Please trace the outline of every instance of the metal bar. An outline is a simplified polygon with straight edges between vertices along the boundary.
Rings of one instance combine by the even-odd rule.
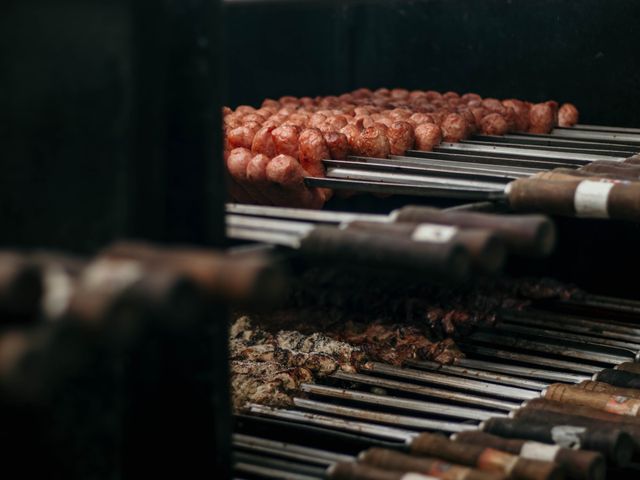
[[[640,317],[640,306],[629,303],[616,303],[614,299],[610,299],[607,297],[587,296],[584,298],[580,298],[564,300],[560,300],[555,303],[559,304],[601,308],[611,310],[617,312],[631,313],[636,314]]]
[[[472,180],[479,179],[483,181],[508,182],[516,179],[530,176],[530,174],[522,175],[506,174],[495,169],[490,171],[477,168],[473,169],[458,167],[453,168],[440,166],[433,166],[424,164],[420,165],[407,165],[397,161],[385,159],[379,159],[376,161],[371,161],[363,162],[355,160],[323,160],[323,163],[329,168],[339,168],[393,172],[405,174],[414,174],[418,175],[425,174],[431,175],[436,177],[457,178]]]
[[[482,420],[492,417],[504,417],[504,414],[491,411],[472,408],[462,407],[438,403],[413,400],[385,395],[377,395],[368,393],[312,384],[301,384],[301,390],[306,393],[381,406],[385,406],[412,411],[465,419],[476,420]]]
[[[477,145],[493,145],[508,148],[525,148],[536,151],[551,151],[567,153],[571,154],[575,153],[580,154],[588,154],[609,156],[617,158],[624,158],[630,156],[635,153],[631,148],[630,151],[599,148],[584,148],[550,145],[542,145],[528,144],[524,145],[521,143],[504,141],[500,142],[481,140],[463,140],[461,143]]]
[[[594,334],[607,333],[621,335],[625,338],[634,337],[640,338],[640,328],[635,328],[627,324],[620,322],[615,322],[608,320],[598,320],[572,315],[561,314],[539,310],[528,310],[524,312],[509,310],[504,310],[499,313],[500,317],[513,321],[519,320],[548,322],[552,324],[558,325],[562,324],[563,329],[567,323],[572,327],[581,327],[588,328]]]
[[[341,461],[353,461],[356,457],[339,453],[283,442],[242,434],[234,433],[232,437],[234,445],[249,448],[262,448],[266,451],[273,452],[277,455],[290,455],[302,456],[302,460],[308,458],[310,462],[314,461],[319,463],[328,464]]]
[[[486,380],[495,383],[503,384],[528,389],[540,391],[548,387],[549,382],[541,382],[508,375],[503,375],[491,372],[469,368],[465,368],[453,365],[446,365],[435,362],[418,360],[407,360],[403,364],[420,369],[442,372],[467,378]]]
[[[327,223],[342,223],[354,221],[381,222],[389,222],[390,218],[386,215],[370,214],[363,214],[347,212],[338,212],[323,210],[315,210],[279,207],[226,203],[226,212],[241,215],[248,215],[301,220],[312,222]]]
[[[420,185],[431,186],[454,186],[466,188],[470,188],[483,191],[499,191],[504,188],[505,184],[510,182],[510,178],[502,182],[494,182],[464,179],[456,179],[449,177],[443,177],[423,175],[372,171],[364,171],[352,168],[331,167],[326,170],[326,177],[350,180],[383,181],[387,183]]]
[[[507,351],[481,346],[462,343],[464,352],[473,353],[486,356],[536,365],[540,365],[567,370],[571,372],[589,373],[592,374],[601,371],[602,367],[567,361],[554,359],[533,355]]]
[[[566,153],[557,152],[549,150],[533,151],[526,148],[505,147],[486,145],[482,145],[459,143],[446,143],[446,142],[435,148],[439,151],[463,151],[486,152],[509,155],[548,159],[556,159],[567,163],[576,162],[589,163],[598,160],[623,160],[627,157],[613,157],[605,155]]]
[[[397,165],[416,166],[440,167],[448,169],[459,169],[463,171],[476,172],[495,172],[510,175],[527,176],[542,172],[554,167],[556,165],[549,165],[548,168],[532,168],[489,163],[448,160],[420,157],[398,156],[392,155],[387,159],[373,159],[365,157],[348,157],[354,161],[367,164],[370,162],[380,162]]]
[[[370,362],[363,366],[363,369],[369,371],[406,379],[461,389],[469,391],[480,392],[495,396],[513,399],[524,400],[538,397],[540,392],[494,384],[481,381],[455,377],[446,375],[407,368],[401,368],[377,362]],[[510,402],[503,402],[504,409],[517,408],[517,405]]]
[[[317,187],[372,193],[388,194],[409,195],[428,197],[456,199],[473,201],[486,200],[507,200],[504,191],[495,191],[477,190],[466,188],[448,188],[444,185],[434,186],[418,186],[410,184],[393,184],[376,181],[348,180],[332,178],[305,177],[305,184],[310,187]]]
[[[520,348],[537,352],[544,353],[597,362],[607,364],[615,364],[633,360],[634,355],[624,356],[597,352],[585,349],[571,348],[567,348],[561,345],[554,345],[538,341],[519,338],[508,337],[485,332],[476,332],[467,337],[470,341],[477,341],[490,343],[515,348]]]
[[[558,128],[554,128],[551,133],[553,135],[570,138],[602,140],[612,142],[621,142],[636,145],[640,145],[640,135],[627,133],[608,132],[604,132]]]
[[[625,127],[604,126],[600,125],[577,124],[572,127],[567,127],[576,130],[582,130],[599,131],[610,132],[633,133],[640,135],[640,128]],[[566,127],[556,127],[559,128],[568,128]]]
[[[331,378],[383,388],[422,395],[429,397],[455,401],[471,405],[507,411],[520,407],[518,403],[508,402],[472,395],[466,393],[456,392],[428,387],[376,377],[360,374],[354,374],[342,372],[335,372]],[[534,395],[525,399],[535,398],[538,395]]]
[[[235,227],[256,229],[268,231],[272,231],[304,236],[316,227],[313,223],[288,220],[274,219],[241,215],[226,214],[226,222],[227,226]]]
[[[233,457],[234,461],[243,464],[255,465],[268,468],[276,469],[280,471],[292,472],[298,475],[308,476],[308,478],[323,478],[325,473],[326,469],[321,467],[305,465],[304,463],[292,462],[289,461],[241,452],[233,451]]]
[[[245,473],[245,474],[256,475],[262,478],[267,478],[279,480],[316,480],[325,478],[325,475],[317,476],[312,476],[299,474],[284,470],[269,467],[261,466],[243,462],[235,462],[233,468],[235,471]]]
[[[416,436],[416,432],[409,431],[362,422],[357,422],[305,412],[283,409],[278,409],[261,405],[253,404],[250,407],[250,412],[258,414],[278,418],[282,418],[308,424],[319,425],[339,430],[349,431],[397,441],[407,442],[411,438]]]
[[[475,425],[414,417],[389,413],[385,413],[321,402],[295,397],[293,402],[297,407],[337,415],[367,420],[425,430],[446,432],[451,433],[478,429]]]
[[[231,227],[227,227],[226,231],[227,237],[234,239],[261,242],[285,246],[296,249],[300,247],[299,237],[294,235],[286,234],[275,232],[269,232],[246,228]]]
[[[587,345],[597,345],[628,350],[635,355],[640,349],[639,344],[583,335],[562,331],[538,327],[534,327],[519,325],[515,325],[508,323],[497,323],[493,328],[498,330],[516,333],[520,333],[543,337],[556,337],[560,336],[563,340],[568,340],[577,343],[581,343]]]
[[[492,152],[483,152],[447,150],[424,151],[412,150],[408,150],[402,158],[425,158],[458,161],[468,163],[480,163],[484,164],[505,165],[524,168],[539,168],[547,170],[558,167],[569,168],[575,168],[585,163],[583,162],[563,162],[556,160],[544,160],[537,158],[516,157]],[[390,157],[395,159],[395,156]]]
[[[545,370],[482,360],[464,358],[454,359],[454,363],[462,367],[468,367],[522,376],[530,378],[543,379],[555,382],[577,383],[591,379],[591,375],[587,376],[579,375],[566,372],[560,372],[549,370]],[[483,347],[478,347],[478,353],[482,354]],[[467,348],[467,352],[471,352],[471,348]],[[513,359],[517,361],[523,361],[519,359]]]
[[[538,145],[574,147],[587,149],[591,147],[596,148],[603,148],[605,147],[609,150],[616,150],[628,153],[635,153],[638,148],[635,147],[588,140],[577,140],[553,137],[554,136],[535,136],[515,134],[506,134],[503,136],[477,135],[473,135],[470,139],[490,142],[505,143],[513,143],[525,145]]]

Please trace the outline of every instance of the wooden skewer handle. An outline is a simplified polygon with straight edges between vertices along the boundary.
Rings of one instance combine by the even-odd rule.
[[[438,435],[423,433],[411,441],[411,453],[433,457],[487,471],[503,473],[515,480],[549,480],[563,477],[557,465],[548,460],[526,459],[501,450],[484,445],[479,445],[471,443],[453,442],[446,438]]]
[[[502,480],[508,478],[504,474],[493,472],[488,472],[472,469],[467,467],[446,462],[438,459],[408,455],[390,450],[378,448],[372,448],[361,453],[358,457],[358,461],[377,468],[407,472],[418,472],[444,479],[457,480]]]
[[[546,256],[552,252],[556,241],[556,234],[553,222],[547,217],[543,215],[502,215],[476,212],[456,211],[445,211],[427,207],[415,206],[408,206],[394,212],[396,222],[403,222],[434,223],[467,228],[479,228],[492,230],[502,237],[510,250],[521,255],[534,256]]]
[[[500,270],[504,264],[506,256],[506,249],[501,238],[488,229],[460,229],[456,227],[434,224],[412,223],[383,223],[356,221],[348,224],[347,229],[381,234],[395,235],[418,242],[433,243],[449,242],[453,244],[458,244],[467,250],[473,263],[484,271],[490,273],[494,273]]]
[[[601,393],[605,393],[610,395],[614,395],[640,399],[640,390],[631,388],[616,387],[604,382],[590,381],[583,381],[576,385],[576,386],[586,391]]]
[[[470,266],[469,253],[460,245],[452,242],[434,243],[417,242],[410,239],[353,230],[342,230],[332,227],[321,226],[313,229],[301,242],[300,249],[308,254],[320,257],[329,257],[359,264],[384,266],[421,272],[442,278],[460,280],[467,277]]]
[[[632,362],[624,362],[620,364],[618,364],[615,368],[614,366],[614,370],[622,371],[631,373],[640,374],[640,363]]]
[[[525,458],[550,462],[555,462],[563,468],[568,478],[576,480],[604,480],[606,473],[606,465],[603,457],[600,453],[586,450],[573,450],[555,445],[551,445],[538,442],[516,439],[509,439],[479,431],[467,431],[454,434],[454,441],[461,442],[466,445],[471,444],[480,445],[508,452]]]
[[[617,183],[579,179],[555,181],[536,178],[518,179],[508,185],[506,192],[512,208],[522,211],[536,211],[567,216],[574,216],[592,218],[609,218],[632,221],[640,221],[640,182]]]
[[[640,389],[640,374],[628,371],[617,369],[619,370],[611,369],[603,369],[594,376],[594,380],[607,383],[617,387],[628,388],[633,388]]]
[[[582,449],[600,452],[609,460],[619,466],[629,462],[634,450],[634,442],[628,434],[620,429],[604,428],[590,428],[564,423],[556,425],[551,423],[547,423],[543,420],[534,422],[530,419],[492,418],[481,423],[481,429],[485,432],[509,438],[515,438],[533,440],[544,443],[551,443],[559,445],[565,448]]]

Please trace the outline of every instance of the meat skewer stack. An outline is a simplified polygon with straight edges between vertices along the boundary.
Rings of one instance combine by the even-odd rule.
[[[296,98],[288,96],[276,100],[266,99],[259,110],[243,104],[234,111],[226,106],[223,110],[225,140],[224,157],[229,175],[229,190],[232,198],[243,203],[319,208],[331,197],[332,191],[322,188],[307,188],[304,184],[304,176],[324,177],[323,159],[343,160],[349,155],[385,158],[391,155],[402,155],[411,148],[429,151],[442,141],[453,142],[460,141],[477,132],[490,135],[500,135],[509,132],[548,133],[555,125],[570,126],[578,121],[578,112],[575,106],[551,101],[536,104],[516,99],[499,100],[468,93],[461,96],[456,93],[383,88],[375,91],[360,89],[338,96]]]

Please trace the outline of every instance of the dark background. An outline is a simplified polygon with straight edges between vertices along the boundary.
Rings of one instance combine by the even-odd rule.
[[[550,98],[577,103],[585,122],[640,127],[640,52],[639,33],[640,3],[632,0],[608,2],[601,0],[568,1],[563,0],[425,0],[421,1],[348,2],[265,2],[231,1],[226,3],[226,22],[228,105],[257,104],[267,97],[337,94],[360,87],[396,87],[477,92],[484,96],[517,97],[538,101]]]

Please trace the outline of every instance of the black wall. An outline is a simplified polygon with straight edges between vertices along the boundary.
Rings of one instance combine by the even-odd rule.
[[[601,0],[568,1],[554,0],[424,0],[420,1],[353,2],[346,6],[341,3],[284,2],[275,4],[236,2],[227,3],[226,35],[229,54],[227,63],[229,88],[227,102],[231,105],[260,102],[263,98],[284,95],[313,95],[336,93],[363,86],[374,88],[382,86],[477,92],[483,96],[520,97],[536,101],[550,98],[574,102],[579,106],[584,122],[640,127],[640,46],[638,42],[640,3],[632,0],[609,2]]]

